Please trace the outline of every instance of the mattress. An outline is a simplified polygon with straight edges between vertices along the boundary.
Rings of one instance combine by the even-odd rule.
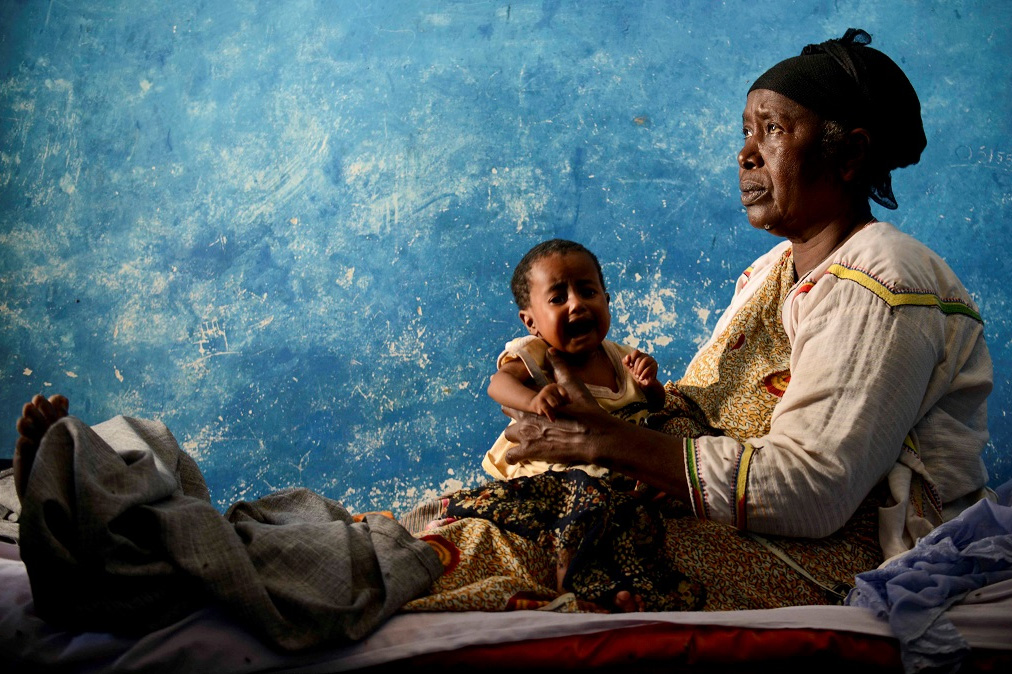
[[[34,612],[27,573],[15,545],[0,542],[0,652],[15,671],[134,672],[338,672],[369,668],[391,669],[478,665],[486,669],[551,669],[581,667],[611,668],[638,662],[642,670],[652,665],[707,670],[745,661],[755,664],[843,659],[870,668],[899,669],[898,646],[887,623],[865,609],[845,606],[812,606],[761,610],[693,613],[576,614],[534,612],[398,614],[361,642],[287,654],[270,648],[215,608],[202,609],[171,625],[136,639],[104,633],[67,632],[46,624]],[[981,588],[950,608],[946,614],[973,649],[971,666],[1000,671],[1012,662],[1012,586],[1012,579]]]

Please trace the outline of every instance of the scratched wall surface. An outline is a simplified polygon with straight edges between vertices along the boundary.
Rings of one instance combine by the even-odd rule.
[[[481,480],[480,458],[505,422],[484,391],[501,344],[522,332],[507,290],[509,270],[536,241],[556,235],[583,241],[601,256],[613,298],[613,337],[653,352],[665,377],[676,378],[724,305],[740,270],[776,241],[749,228],[738,201],[735,163],[745,91],[760,71],[804,46],[861,26],[905,68],[920,93],[929,145],[920,164],[893,175],[900,211],[875,211],[938,250],[963,279],[982,309],[996,373],[987,454],[994,484],[1012,478],[1011,306],[1008,297],[1012,168],[1011,3],[983,1],[854,2],[475,1],[100,2],[25,0],[0,4],[0,407],[12,421],[21,402],[37,392],[67,394],[77,415],[94,422],[119,412],[164,420],[205,471],[217,505],[301,484],[361,509],[404,509],[427,494]],[[10,456],[16,433],[5,423],[0,432],[0,456]]]

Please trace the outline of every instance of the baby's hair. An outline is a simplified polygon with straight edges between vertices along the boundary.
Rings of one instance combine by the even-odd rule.
[[[602,268],[596,256],[587,248],[576,242],[560,239],[553,239],[539,243],[527,252],[517,265],[513,273],[511,281],[511,289],[517,306],[521,309],[529,309],[530,301],[530,287],[529,278],[532,267],[541,260],[549,256],[573,253],[582,253],[588,255],[592,260],[598,272],[602,289],[606,289]]]

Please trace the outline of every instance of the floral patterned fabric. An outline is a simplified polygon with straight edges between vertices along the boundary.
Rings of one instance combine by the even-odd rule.
[[[692,437],[707,435],[726,435],[740,441],[768,434],[773,410],[789,385],[791,347],[780,317],[781,306],[794,283],[794,269],[789,248],[771,272],[765,283],[739,311],[724,331],[696,356],[683,377],[675,384],[668,383],[665,409],[651,419],[651,425],[673,435]]]

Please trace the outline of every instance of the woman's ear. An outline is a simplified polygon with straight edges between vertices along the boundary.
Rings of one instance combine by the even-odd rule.
[[[864,172],[869,160],[871,142],[870,133],[866,129],[858,127],[852,130],[847,134],[842,144],[842,150],[840,154],[840,176],[845,183],[856,181]]]
[[[538,337],[539,335],[535,319],[533,313],[523,309],[519,310],[519,316],[522,322],[527,328],[530,334]]]

